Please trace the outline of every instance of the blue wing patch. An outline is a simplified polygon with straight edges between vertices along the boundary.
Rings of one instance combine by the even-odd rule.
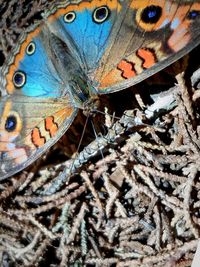
[[[114,19],[116,15],[116,9],[111,10],[108,6],[105,5],[95,8],[95,6],[91,8],[86,7],[81,9],[76,10],[77,5],[72,5],[68,7],[67,6],[65,14],[62,13],[58,10],[54,15],[56,19],[50,22],[50,27],[54,28],[54,32],[66,43],[73,42],[75,46],[79,53],[80,58],[85,64],[88,71],[96,69],[98,67],[98,63],[102,57],[108,45],[108,39],[110,35],[112,28]],[[71,8],[74,11],[67,11]],[[83,5],[86,3],[81,3],[80,6]],[[61,14],[59,17],[57,13]]]

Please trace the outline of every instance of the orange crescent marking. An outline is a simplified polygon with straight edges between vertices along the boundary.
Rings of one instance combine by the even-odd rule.
[[[48,117],[45,119],[45,127],[48,132],[49,132],[51,137],[55,136],[56,132],[57,134],[58,127],[56,123],[54,121],[54,117],[52,116]]]
[[[39,129],[38,128],[34,128],[32,132],[32,142],[37,148],[43,146],[46,142],[46,141],[45,137],[42,137]]]
[[[150,49],[140,48],[142,49],[138,49],[137,54],[143,61],[142,66],[143,68],[147,69],[153,66],[153,64],[154,66],[156,62],[156,58],[154,52],[149,50]]]
[[[123,78],[128,79],[133,77],[136,76],[136,73],[134,69],[134,64],[131,62],[125,61],[127,60],[122,60],[117,66],[118,69],[122,71],[122,74],[121,74]]]
[[[1,116],[1,121],[0,128],[3,130],[5,130],[5,123],[9,113],[10,113],[12,106],[12,104],[10,100],[8,100],[5,105],[3,113]]]

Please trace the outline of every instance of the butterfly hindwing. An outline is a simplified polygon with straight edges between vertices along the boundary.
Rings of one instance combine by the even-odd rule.
[[[125,3],[118,16],[108,41],[108,46],[101,60],[97,69],[93,75],[94,84],[97,84],[97,89],[99,93],[107,93],[121,90],[138,82],[150,76],[179,58],[188,52],[200,42],[200,1],[183,1],[161,0],[146,1],[144,0],[132,0]],[[127,10],[126,14],[122,10]]]
[[[66,96],[61,99],[28,97],[20,96],[13,97],[5,97],[1,100],[0,107],[1,116],[0,123],[0,180],[1,180],[24,168],[39,157],[42,153],[60,138],[71,124],[77,112],[70,102],[70,98]]]

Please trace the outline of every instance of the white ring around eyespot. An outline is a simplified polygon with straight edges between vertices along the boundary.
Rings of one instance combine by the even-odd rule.
[[[66,23],[71,23],[75,20],[76,16],[76,13],[72,11],[71,11],[67,13],[66,13],[63,18]]]
[[[93,13],[93,18],[94,22],[99,23],[103,23],[108,17],[110,13],[110,11],[107,6],[102,6],[97,8],[96,8]],[[107,12],[105,12],[105,16],[101,19],[97,18],[97,12],[102,9],[103,9]]]
[[[34,42],[30,42],[26,48],[26,54],[29,55],[35,54],[34,53],[36,49],[36,46]],[[28,50],[31,48],[31,51]]]
[[[25,73],[24,73],[21,71],[16,71],[13,76],[13,82],[15,87],[17,88],[21,88],[26,82],[26,77]],[[22,78],[22,82],[19,84],[16,83],[15,80],[16,75],[19,75],[20,74]]]

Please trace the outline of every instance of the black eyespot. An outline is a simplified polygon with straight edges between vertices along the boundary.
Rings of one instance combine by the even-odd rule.
[[[13,115],[9,115],[11,116],[8,116],[5,124],[5,128],[7,131],[8,132],[12,132],[16,129],[17,123],[17,118]]]
[[[67,23],[71,23],[75,20],[76,16],[76,13],[71,11],[72,12],[68,12],[68,13],[63,16],[65,17],[63,17],[65,22]]]
[[[200,14],[200,12],[195,10],[193,10],[189,12],[187,16],[188,18],[188,19],[192,20],[196,19],[196,16],[197,18]]]
[[[96,23],[102,23],[107,20],[110,14],[110,11],[107,6],[103,6],[96,8],[93,13],[93,21]]]
[[[26,81],[26,77],[25,73],[21,71],[17,71],[17,73],[16,71],[13,77],[13,82],[16,87],[16,88],[20,88],[24,85]]]
[[[30,55],[34,54],[36,47],[35,43],[34,42],[30,42],[26,49],[26,53],[29,55]]]
[[[162,8],[160,6],[156,6],[152,5],[147,7],[142,11],[141,18],[141,19],[144,23],[148,23],[152,24],[157,22],[160,18],[162,14]]]

